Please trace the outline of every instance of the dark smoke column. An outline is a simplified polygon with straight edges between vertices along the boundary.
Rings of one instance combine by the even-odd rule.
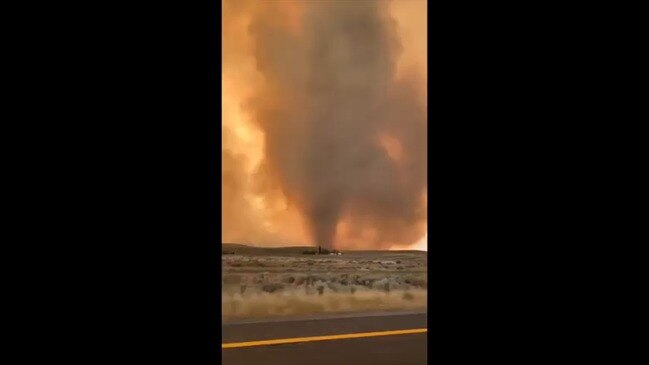
[[[256,54],[258,69],[265,76],[266,86],[250,103],[255,113],[255,119],[266,134],[265,168],[272,172],[291,203],[298,205],[307,218],[315,244],[330,249],[336,240],[336,228],[341,218],[355,228],[349,239],[361,237],[364,229],[374,232],[374,237],[365,241],[366,247],[383,248],[395,243],[411,244],[423,234],[416,225],[425,219],[422,196],[426,188],[426,130],[425,113],[416,102],[416,96],[413,85],[395,79],[395,67],[400,48],[394,23],[389,14],[387,1],[314,1],[298,3],[305,7],[299,35],[293,33],[281,23],[281,14],[272,2],[266,2],[262,14],[252,22],[250,30],[256,41]],[[378,142],[381,135],[388,135],[399,143],[403,156],[395,161]]]

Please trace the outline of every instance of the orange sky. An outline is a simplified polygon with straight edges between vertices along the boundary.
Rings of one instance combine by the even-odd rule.
[[[223,14],[222,45],[223,49],[222,70],[222,110],[223,150],[239,158],[228,168],[224,162],[223,180],[227,177],[239,195],[235,198],[230,191],[223,190],[223,242],[234,242],[261,245],[273,245],[279,243],[289,245],[300,245],[308,241],[308,233],[300,212],[287,201],[279,190],[269,196],[267,187],[262,195],[255,186],[263,182],[257,174],[264,152],[264,134],[251,120],[252,116],[246,112],[246,102],[265,80],[257,70],[252,51],[253,44],[248,29],[252,16],[266,5],[263,1],[251,0],[223,0]],[[398,23],[398,32],[403,49],[398,65],[397,76],[415,72],[419,81],[421,104],[426,107],[427,52],[426,47],[426,0],[396,0],[390,4],[391,13]],[[292,0],[275,0],[274,4],[278,7],[278,19],[289,29],[298,33],[303,2]],[[427,237],[423,236],[412,248],[426,251]],[[389,141],[384,141],[397,158],[400,148]],[[237,179],[231,180],[231,173],[237,175]],[[228,169],[237,169],[235,174]]]

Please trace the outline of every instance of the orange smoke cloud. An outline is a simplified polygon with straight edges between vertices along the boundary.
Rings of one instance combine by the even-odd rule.
[[[222,170],[223,226],[222,241],[266,245],[287,245],[322,244],[345,248],[403,248],[415,244],[419,250],[426,231],[425,199],[425,165],[426,59],[426,1],[369,2],[364,5],[346,5],[342,2],[274,1],[223,1],[222,129],[223,133]],[[357,42],[325,21],[345,26],[360,23],[373,24],[370,33],[360,30],[370,45],[367,52],[383,52],[387,63],[361,60],[359,64],[351,59],[354,51],[342,43]],[[333,157],[357,162],[372,161],[380,169],[389,169],[378,156],[386,156],[398,169],[390,172],[364,168],[351,168],[343,164],[332,163],[310,154],[328,149],[323,143],[346,144],[346,156]],[[320,111],[342,106],[353,109],[348,114],[337,112],[330,116],[337,120],[351,118],[352,122],[337,125],[350,137],[330,134],[326,129],[318,129]],[[372,110],[369,105],[381,100],[408,121],[386,118],[378,127],[362,114]],[[307,87],[303,81],[314,77],[310,69],[315,65],[329,70],[328,77],[343,77],[333,82],[326,80],[314,81],[326,89],[323,95]],[[379,90],[382,84],[394,90],[391,94],[357,98],[350,90]],[[326,52],[318,57],[329,58],[329,63],[307,59],[314,52]],[[338,172],[308,170],[318,161],[321,166]],[[388,181],[395,175],[395,185],[376,184],[376,177]],[[382,45],[394,37],[395,47]],[[343,191],[345,196],[331,195],[334,191]],[[390,28],[390,17],[395,21],[396,28]],[[365,128],[369,143],[363,144]],[[395,193],[387,198],[380,198],[384,193]],[[325,181],[336,173],[341,177]],[[328,104],[324,110],[317,102]],[[330,47],[321,42],[334,42]],[[373,128],[379,135],[371,135]]]

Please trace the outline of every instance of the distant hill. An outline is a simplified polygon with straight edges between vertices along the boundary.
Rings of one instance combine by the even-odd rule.
[[[257,247],[249,245],[230,243],[222,243],[222,252],[240,255],[302,255],[304,251],[312,251],[317,250],[317,247],[311,246],[276,247]],[[341,250],[343,253],[366,254],[420,254],[427,255],[426,251],[410,250]]]
[[[279,247],[257,247],[248,245],[229,243],[222,243],[222,252],[226,252],[241,255],[274,255],[272,254],[281,255],[302,255],[303,251],[309,250],[312,251],[317,248],[310,246]]]

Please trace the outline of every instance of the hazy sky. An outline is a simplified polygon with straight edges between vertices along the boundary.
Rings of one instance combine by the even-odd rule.
[[[223,45],[222,93],[223,149],[222,153],[223,241],[261,245],[300,245],[317,243],[343,248],[406,248],[425,249],[426,241],[426,138],[426,0],[367,1],[223,0]]]

